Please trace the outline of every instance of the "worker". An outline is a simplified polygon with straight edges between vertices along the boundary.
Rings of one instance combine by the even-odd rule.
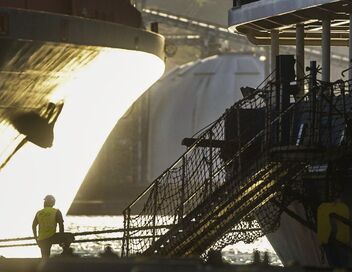
[[[104,250],[105,251],[99,254],[101,256],[99,257],[106,258],[117,258],[118,256],[113,250],[111,246],[112,245],[107,245]]]
[[[32,228],[34,236],[41,251],[42,258],[49,258],[52,244],[58,243],[61,238],[56,231],[57,223],[59,226],[59,233],[62,234],[64,233],[64,222],[62,214],[58,209],[52,208],[55,204],[55,198],[51,195],[47,195],[44,199],[44,208],[38,211],[35,216],[33,221]],[[39,224],[39,230],[37,233],[37,227]]]

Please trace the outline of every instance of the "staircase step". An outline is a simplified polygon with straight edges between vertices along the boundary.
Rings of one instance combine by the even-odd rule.
[[[205,247],[214,242],[233,226],[237,222],[238,222],[245,216],[264,201],[265,202],[281,185],[274,180],[278,179],[287,181],[288,176],[292,174],[296,174],[298,169],[302,169],[303,165],[299,164],[294,165],[291,163],[289,168],[283,164],[275,164],[269,163],[270,167],[264,167],[265,171],[256,171],[252,178],[246,178],[249,182],[245,185],[236,193],[233,182],[227,182],[194,210],[184,218],[181,223],[173,228],[167,233],[153,244],[144,254],[151,255],[156,252],[160,255],[175,256],[199,254],[207,248]],[[223,198],[217,197],[223,195],[225,191],[234,192]],[[198,220],[194,221],[195,217]]]

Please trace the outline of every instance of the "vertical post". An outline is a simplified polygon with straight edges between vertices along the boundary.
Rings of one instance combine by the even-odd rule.
[[[126,210],[124,210],[123,213],[123,219],[124,217],[123,226],[123,230],[124,228],[123,235],[122,244],[121,257],[125,257],[125,245],[127,236],[127,232],[126,221],[127,221],[126,214]]]
[[[310,95],[311,107],[311,114],[310,119],[311,117],[310,132],[310,136],[309,141],[310,139],[310,144],[312,144],[316,143],[315,135],[316,123],[316,95],[317,89],[316,91],[317,81],[317,68],[316,61],[311,61],[310,64],[310,70],[311,76],[309,86]]]
[[[271,30],[271,61],[270,59],[271,65],[271,81],[276,83],[272,84],[273,92],[273,103],[274,101],[273,107],[275,110],[275,117],[279,115],[279,97],[277,92],[278,90],[277,82],[275,82],[275,79],[277,74],[276,67],[277,69],[276,58],[280,53],[279,50],[279,34],[278,30]],[[276,132],[278,132],[279,128],[280,127],[277,127]],[[276,71],[275,73],[273,72]]]
[[[296,27],[296,70],[298,85],[298,92],[297,97],[303,97],[304,95],[304,73],[305,63],[304,42],[304,34],[305,36],[304,29],[304,24],[297,24]]]
[[[154,187],[154,205],[153,210],[154,208],[153,215],[153,226],[152,235],[153,243],[155,242],[156,230],[156,222],[157,210],[158,204],[157,206],[158,198],[158,186],[159,180],[156,180]]]
[[[209,156],[209,192],[207,193],[211,194],[213,189],[213,146],[212,148],[213,142],[212,144],[213,138],[213,133],[210,129],[210,134],[209,141],[210,139]]]
[[[346,121],[348,117],[347,118],[346,111],[346,102],[345,91],[345,87],[343,84],[341,87],[341,93],[343,104],[343,114]]]
[[[270,75],[271,71],[270,73],[270,56],[271,58],[270,50],[269,46],[266,46],[265,49],[265,55],[266,59],[264,63],[265,77],[266,78]]]
[[[290,94],[291,90],[290,83],[295,80],[295,68],[294,70],[295,63],[293,55],[281,55],[277,57],[276,79],[277,84],[276,89],[276,100],[277,106],[276,108],[279,115],[284,112],[290,107]],[[280,116],[279,121],[277,134],[280,145],[288,145],[290,142],[290,119],[287,113]]]
[[[329,94],[328,92],[329,98],[329,105],[328,122],[328,146],[331,146],[332,144],[332,136],[333,138],[332,131],[333,133],[332,124],[333,120],[332,116],[333,112],[333,102],[334,90],[332,86],[330,89],[329,87]],[[320,134],[318,130],[319,139],[319,143],[320,143],[321,133]]]
[[[130,221],[131,211],[130,206],[127,210],[127,217],[126,214],[126,209],[124,212],[124,236],[125,236],[123,240],[122,251],[122,256],[124,256],[128,257],[129,255],[129,248],[130,232],[129,234],[130,228]]]
[[[241,135],[240,118],[240,109],[238,104],[236,108],[236,109],[237,133],[238,149],[239,152],[241,150]],[[241,172],[241,166],[242,168],[241,161],[241,152],[238,153],[238,167],[237,171],[239,176]]]
[[[185,154],[182,158],[182,177],[181,192],[180,207],[178,217],[179,218],[178,220],[180,223],[183,218],[184,211],[185,193],[186,175],[186,161]]]
[[[272,102],[272,97],[273,93],[271,89],[271,87],[268,88],[270,88],[267,92],[268,95],[266,96],[265,119],[265,143],[264,148],[266,149],[270,147],[271,147],[272,142],[271,135],[271,120]]]
[[[331,49],[331,20],[328,18],[322,20],[322,81],[326,82],[330,82],[330,69]]]
[[[311,90],[317,86],[317,66],[316,61],[312,61],[310,62],[310,66],[309,70],[311,74],[310,76],[309,85],[309,90]]]
[[[276,68],[276,58],[279,54],[279,31],[274,29],[272,30],[271,31],[271,74]],[[275,78],[275,75],[272,75],[271,79]]]
[[[352,14],[350,14],[349,19],[350,19],[349,28],[349,67],[351,67],[352,65]],[[349,72],[349,90],[352,90],[352,69],[350,69]]]

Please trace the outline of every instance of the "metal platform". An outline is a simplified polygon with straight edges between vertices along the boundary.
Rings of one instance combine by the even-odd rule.
[[[295,45],[296,41],[296,24],[303,24],[305,29],[305,45],[320,45],[322,38],[322,20],[327,18],[331,19],[331,39],[332,45],[348,45],[349,35],[349,17],[352,12],[352,3],[348,0],[298,0],[294,1],[290,0],[261,0],[251,1],[237,0],[234,7],[229,12],[229,25],[230,30],[239,32],[246,35],[251,42],[259,45],[269,45],[271,41],[270,30],[275,29],[280,30],[280,45]]]

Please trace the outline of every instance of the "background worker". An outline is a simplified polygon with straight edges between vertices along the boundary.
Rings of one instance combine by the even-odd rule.
[[[52,208],[55,204],[55,198],[51,195],[47,195],[44,199],[44,208],[38,211],[35,216],[33,221],[32,228],[34,236],[41,251],[42,257],[46,258],[50,257],[50,252],[52,244],[57,243],[61,240],[60,236],[56,232],[57,223],[59,226],[59,233],[62,234],[64,233],[64,222],[62,214],[58,209]],[[37,226],[39,226],[39,230],[37,233]]]

